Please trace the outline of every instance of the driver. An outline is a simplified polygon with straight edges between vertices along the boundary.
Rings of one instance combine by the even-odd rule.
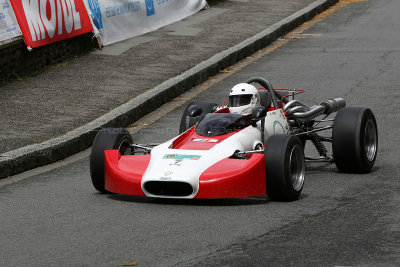
[[[260,101],[258,95],[258,90],[253,85],[246,83],[241,83],[236,85],[231,89],[229,97],[229,106],[230,113],[233,113],[245,115],[251,115],[254,107],[260,106]]]

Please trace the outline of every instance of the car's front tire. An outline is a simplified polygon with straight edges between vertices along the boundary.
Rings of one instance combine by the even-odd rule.
[[[264,151],[266,172],[266,188],[268,197],[272,200],[285,201],[290,201],[297,200],[300,196],[303,188],[305,176],[305,160],[303,148],[303,145],[299,138],[294,136],[284,134],[282,135],[277,135],[271,136],[268,140]]]
[[[378,144],[378,133],[376,120],[374,114],[369,108],[357,107],[350,107],[339,110],[335,118],[332,131],[332,147],[334,160],[337,167],[341,172],[352,173],[366,173],[370,171],[374,164],[377,156]]]
[[[133,143],[131,133],[130,135],[129,131],[123,128],[104,128],[99,131],[96,136],[93,143],[91,151],[90,160],[90,171],[92,183],[96,190],[103,193],[111,193],[105,189],[105,175],[104,152],[105,150],[118,149],[122,155],[129,147],[129,145]]]

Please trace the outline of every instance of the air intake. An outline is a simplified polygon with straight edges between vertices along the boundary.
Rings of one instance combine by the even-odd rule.
[[[144,187],[146,191],[153,195],[163,196],[167,196],[180,197],[189,196],[193,193],[193,189],[191,185],[187,183],[183,182],[174,182],[154,181],[150,181],[145,183]]]

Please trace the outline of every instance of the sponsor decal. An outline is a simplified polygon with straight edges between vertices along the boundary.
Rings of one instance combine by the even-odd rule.
[[[168,3],[169,0],[157,0],[157,4],[160,5],[167,3]]]
[[[114,19],[119,16],[129,15],[130,16],[134,13],[140,11],[141,9],[141,5],[140,1],[131,1],[129,2],[120,4],[116,4],[112,3],[112,5],[106,6],[105,7],[105,14],[107,19],[114,18]]]
[[[86,10],[82,0],[11,0],[12,5],[28,48],[32,48],[41,46],[69,38],[89,32],[93,30]]]
[[[13,10],[10,3],[9,4],[9,0],[0,0],[0,41],[6,40],[21,35],[21,32],[19,27]]]
[[[274,121],[273,125],[274,133],[275,135],[279,134],[283,134],[285,133],[284,128],[280,122],[278,121]]]
[[[163,159],[167,159],[184,160],[198,160],[202,157],[199,155],[190,155],[174,154],[165,154],[163,157]]]
[[[168,165],[170,166],[181,166],[181,165],[183,161],[183,159],[174,159],[176,160],[172,163]]]
[[[200,139],[199,138],[191,140],[194,142],[205,142],[212,143],[216,143],[220,140],[216,139]]]
[[[172,177],[169,177],[174,173],[171,171],[166,171],[165,173],[164,171],[164,176],[163,176],[159,178],[161,181],[165,181],[172,180]]]
[[[203,8],[206,4],[206,0],[79,0],[84,2],[89,13],[93,14],[93,22],[99,30],[102,42],[104,46],[153,31],[168,24],[178,21],[195,13]],[[72,1],[70,0],[52,0],[55,1]],[[24,0],[11,0],[14,1],[26,1]],[[37,0],[29,0],[32,1],[39,1]]]
[[[155,14],[154,1],[155,0],[145,0],[146,8],[146,12],[147,16],[151,16]]]
[[[98,0],[88,0],[88,4],[91,12],[93,16],[93,21],[95,25],[98,29],[102,29],[103,27],[102,17],[99,2]]]

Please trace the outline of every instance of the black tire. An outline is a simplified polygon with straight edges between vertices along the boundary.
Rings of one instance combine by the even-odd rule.
[[[110,193],[105,188],[105,176],[104,155],[104,151],[112,149],[119,149],[121,154],[124,154],[129,145],[133,143],[131,135],[126,129],[122,128],[106,128],[99,131],[96,136],[93,143],[91,151],[90,160],[90,171],[92,183],[96,190],[103,193]]]
[[[334,160],[337,167],[341,172],[350,173],[369,173],[374,164],[376,159],[378,147],[378,133],[376,120],[374,114],[369,108],[357,107],[350,107],[339,110],[334,121],[332,133],[332,147]]]
[[[196,105],[202,108],[202,112],[200,116],[200,119],[204,117],[206,114],[214,112],[216,107],[219,104],[214,103],[200,102],[192,102],[188,104],[183,113],[180,124],[179,133],[180,134],[184,132],[193,126],[194,125],[189,125],[189,127],[186,127],[186,118],[188,115],[188,109],[192,106]]]
[[[264,151],[266,171],[266,183],[267,195],[271,200],[286,201],[293,201],[299,198],[304,185],[305,171],[305,161],[303,145],[298,137],[287,135],[274,135],[267,140],[266,147]]]

